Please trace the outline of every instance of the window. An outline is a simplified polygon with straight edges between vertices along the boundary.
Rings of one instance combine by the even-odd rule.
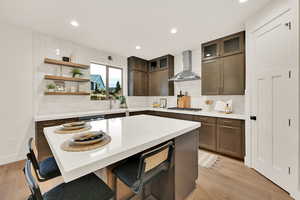
[[[102,65],[101,64],[91,63],[90,68],[91,91],[91,100],[105,100],[109,98],[113,98],[117,99],[121,96],[123,95],[122,80],[123,73],[121,68],[114,67]]]

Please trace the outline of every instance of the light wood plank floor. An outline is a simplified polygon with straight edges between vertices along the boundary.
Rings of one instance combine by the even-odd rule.
[[[253,170],[246,167],[241,162],[224,157],[221,157],[214,167],[209,169],[205,168],[199,168],[199,177],[197,186],[194,192],[189,196],[187,200],[292,200],[287,193],[282,190],[271,182]],[[27,188],[22,170],[25,161],[18,162],[2,166],[0,166],[0,200],[25,200],[29,194],[29,189]],[[63,181],[60,177],[44,183],[39,184],[43,193]]]

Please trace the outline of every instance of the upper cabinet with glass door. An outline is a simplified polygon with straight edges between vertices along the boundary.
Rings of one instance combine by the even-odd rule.
[[[202,60],[207,60],[216,58],[220,56],[220,42],[219,40],[215,40],[215,41],[210,42],[202,45]]]
[[[216,40],[206,43],[202,44],[202,59],[203,61],[217,58],[221,57],[228,56],[244,52],[245,47],[244,44],[245,36],[245,32],[241,32],[236,34],[232,35]]]
[[[245,32],[241,32],[224,38],[220,40],[221,42],[221,56],[227,56],[243,52],[245,47],[244,48],[244,44]]]

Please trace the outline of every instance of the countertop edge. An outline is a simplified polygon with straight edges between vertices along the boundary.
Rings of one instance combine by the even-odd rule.
[[[227,114],[215,112],[201,111],[197,112],[191,111],[182,111],[159,108],[144,107],[142,108],[135,108],[123,109],[103,110],[98,111],[82,112],[64,114],[60,114],[46,115],[35,116],[34,121],[37,122],[52,120],[66,119],[70,118],[83,117],[97,115],[102,115],[113,114],[130,112],[147,111],[153,111],[166,112],[182,114],[193,115],[222,118],[235,119],[244,120],[248,119],[246,114],[237,114],[233,113],[231,114]]]

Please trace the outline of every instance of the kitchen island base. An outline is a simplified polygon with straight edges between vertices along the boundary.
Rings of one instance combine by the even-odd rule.
[[[144,189],[145,196],[151,196],[157,199],[166,200],[182,200],[186,199],[188,195],[192,193],[196,186],[196,181],[198,177],[198,144],[199,138],[198,130],[195,130],[180,136],[173,139],[175,146],[174,155],[172,163],[172,166],[169,171],[162,175],[145,186]],[[111,188],[116,191],[116,200],[121,200],[126,199],[133,194],[127,186],[119,180],[115,181],[115,177],[112,173],[113,165],[108,168],[108,183]]]

